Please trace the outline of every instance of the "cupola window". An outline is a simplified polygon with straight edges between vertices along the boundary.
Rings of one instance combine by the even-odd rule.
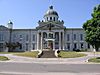
[[[50,20],[52,20],[52,17],[50,17]]]
[[[54,20],[55,22],[55,18],[54,16]]]
[[[47,16],[47,20],[48,22],[48,18]]]

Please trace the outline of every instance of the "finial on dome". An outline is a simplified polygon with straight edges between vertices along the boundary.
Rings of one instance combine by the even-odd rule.
[[[53,6],[48,7],[51,9],[53,9]]]

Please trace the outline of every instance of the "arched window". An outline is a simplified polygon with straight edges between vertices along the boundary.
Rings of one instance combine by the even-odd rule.
[[[50,20],[52,20],[52,17],[50,17]]]
[[[47,20],[48,22],[48,18],[47,16]]]
[[[55,18],[54,16],[54,20],[55,22]]]

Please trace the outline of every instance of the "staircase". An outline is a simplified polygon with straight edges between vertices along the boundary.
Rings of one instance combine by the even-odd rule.
[[[56,58],[55,54],[54,56],[54,51],[43,51],[43,53],[40,58]]]

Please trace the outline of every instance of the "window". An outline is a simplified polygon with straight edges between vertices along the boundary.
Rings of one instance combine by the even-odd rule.
[[[47,20],[48,22],[48,18],[47,16]]]
[[[70,34],[67,34],[67,41],[70,41]]]
[[[26,41],[28,41],[28,37],[29,38],[27,34],[26,36]]]
[[[21,34],[19,37],[20,37],[20,41],[22,41],[23,38]]]
[[[82,42],[83,38],[83,34],[80,34],[80,39]]]
[[[52,20],[52,17],[50,17],[50,20]]]
[[[67,49],[70,50],[70,43],[67,43]]]
[[[0,51],[4,50],[3,49],[3,43],[0,43]]]
[[[55,18],[54,16],[54,20],[55,22]]]
[[[33,45],[33,50],[35,50],[35,43],[31,44]]]
[[[74,43],[74,49],[77,49],[77,43]]]
[[[0,34],[0,41],[3,41],[4,39],[4,35],[2,34]]]
[[[26,43],[26,51],[28,51],[28,43]]]
[[[35,41],[35,35],[33,33],[33,41]]]
[[[81,48],[83,48],[83,43],[79,44],[81,45]]]
[[[76,40],[76,34],[74,34],[74,40]]]
[[[50,33],[49,36],[49,38],[53,38],[53,34]]]
[[[20,43],[19,49],[21,50],[22,48],[22,44]]]

